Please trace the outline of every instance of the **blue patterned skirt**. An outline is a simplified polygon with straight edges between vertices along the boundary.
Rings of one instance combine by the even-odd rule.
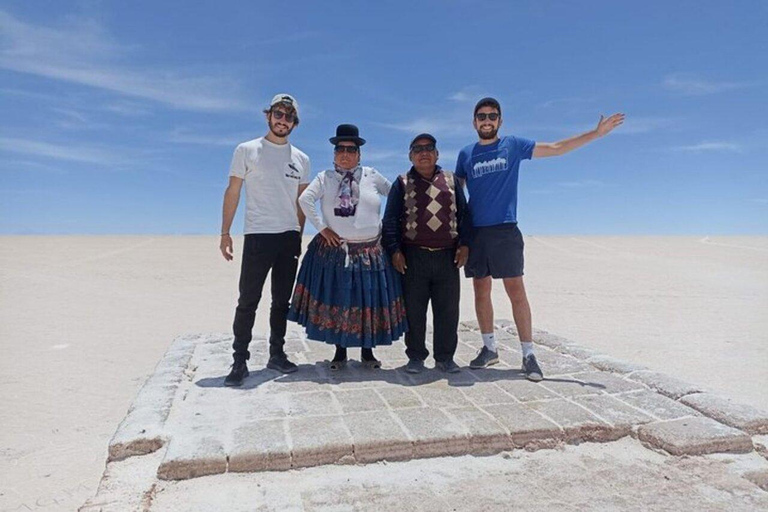
[[[332,247],[326,244],[322,236],[318,234],[310,243],[301,264],[288,315],[288,319],[305,327],[309,339],[347,347],[361,347],[370,348],[380,345],[390,345],[408,330],[402,288],[401,277],[393,267],[379,240],[359,243],[349,243],[347,252],[343,247]]]

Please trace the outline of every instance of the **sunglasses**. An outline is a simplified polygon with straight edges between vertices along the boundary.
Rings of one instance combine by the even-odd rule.
[[[334,147],[334,152],[337,153],[343,153],[345,152],[350,154],[354,154],[358,153],[359,149],[359,147],[354,145],[338,145]]]
[[[474,115],[478,121],[484,121],[487,119],[494,121],[498,120],[500,116],[500,114],[496,113],[478,113]]]
[[[278,120],[285,118],[285,122],[291,123],[295,121],[297,117],[293,114],[285,113],[281,111],[277,110],[273,110],[271,113],[274,118]]]
[[[422,145],[415,145],[411,147],[411,151],[415,153],[420,153],[426,151],[430,152],[435,151],[436,147],[434,144],[424,144]]]

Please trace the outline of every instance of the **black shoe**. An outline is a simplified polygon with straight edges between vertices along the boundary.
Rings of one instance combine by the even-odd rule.
[[[267,364],[267,368],[271,369],[276,370],[282,373],[292,373],[298,370],[297,365],[288,360],[287,356],[284,354],[271,356]]]
[[[414,359],[410,359],[406,366],[406,373],[417,374],[421,373],[424,369],[424,362],[420,360]]]
[[[543,380],[543,373],[537,362],[535,355],[531,354],[528,356],[523,358],[522,369],[527,379],[536,382]]]
[[[330,370],[334,371],[338,371],[341,370],[346,367],[347,361],[347,359],[341,359],[337,360],[335,359],[330,362],[329,366]]]
[[[225,386],[232,386],[234,387],[242,385],[243,379],[248,377],[249,373],[246,362],[242,361],[233,363],[232,368],[228,376],[225,378],[224,383]]]
[[[486,368],[490,366],[499,362],[498,352],[489,350],[487,347],[483,346],[479,352],[477,357],[471,361],[469,367],[472,369],[477,369]]]
[[[437,361],[435,364],[435,368],[443,372],[448,373],[457,373],[461,371],[459,366],[452,359],[445,361]]]
[[[374,354],[372,349],[367,349],[363,348],[361,351],[361,361],[364,368],[373,369],[377,369],[381,368],[381,361],[375,358]]]

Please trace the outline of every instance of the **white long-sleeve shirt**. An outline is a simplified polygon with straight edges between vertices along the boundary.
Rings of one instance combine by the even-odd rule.
[[[390,181],[372,167],[363,167],[360,182],[360,194],[355,215],[348,217],[339,217],[334,215],[334,209],[341,177],[334,169],[321,172],[315,177],[299,198],[299,204],[307,218],[319,232],[328,227],[338,234],[343,239],[349,241],[358,241],[369,240],[379,235],[381,227],[381,196],[388,194],[391,187]],[[318,212],[316,206],[317,200],[321,201],[322,219]]]

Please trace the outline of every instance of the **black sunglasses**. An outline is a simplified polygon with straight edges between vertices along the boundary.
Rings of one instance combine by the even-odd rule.
[[[358,153],[359,149],[359,147],[354,145],[336,145],[334,148],[334,152],[337,153],[342,153],[344,152],[352,154]]]
[[[500,116],[500,114],[496,113],[478,113],[476,114],[475,115],[476,119],[480,121],[484,121],[488,119],[492,121],[496,121]]]
[[[272,110],[271,114],[275,119],[279,120],[285,118],[286,122],[292,123],[296,120],[296,116],[293,114],[285,113],[281,111],[277,110]]]
[[[414,145],[411,147],[411,151],[415,153],[420,153],[424,151],[426,151],[430,152],[435,151],[436,147],[435,144],[425,144],[421,145]]]

